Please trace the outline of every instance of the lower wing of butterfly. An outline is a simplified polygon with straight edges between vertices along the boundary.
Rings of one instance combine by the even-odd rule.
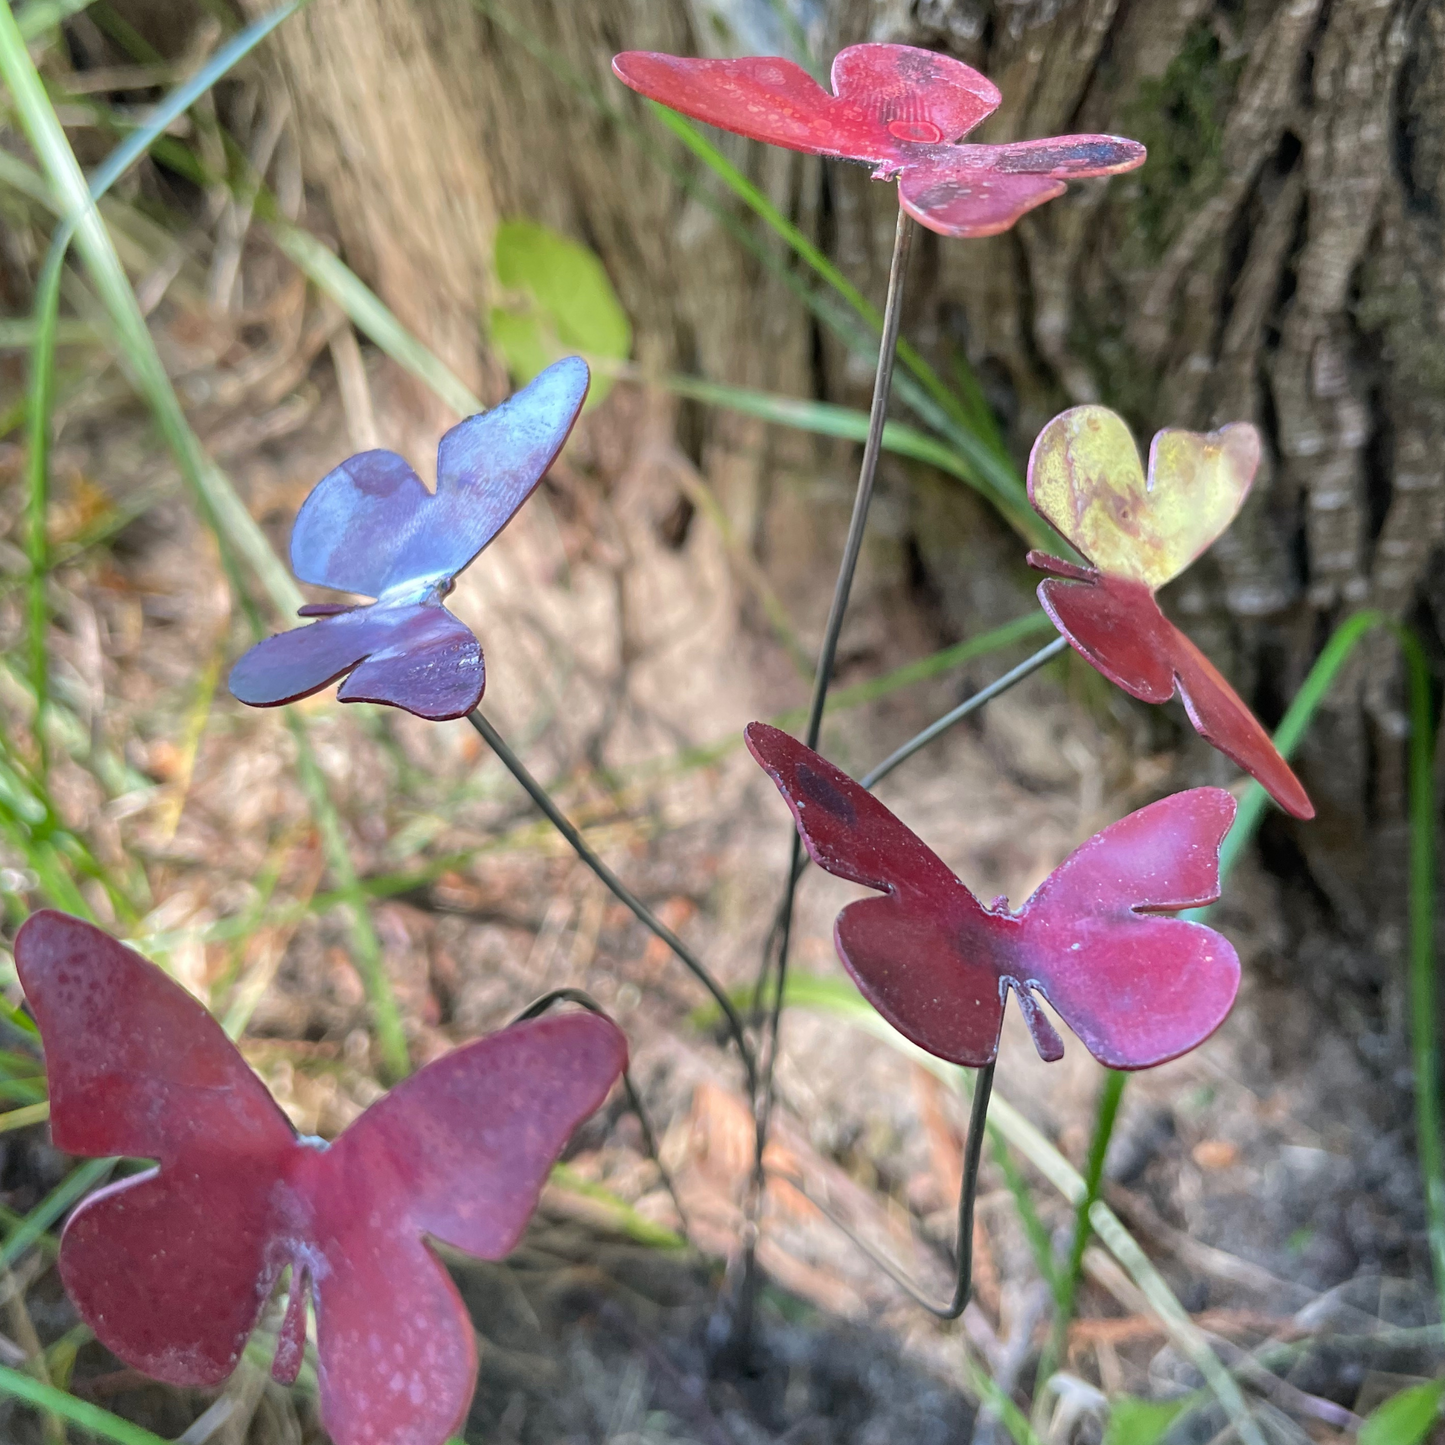
[[[1010,229],[1026,212],[1064,193],[1068,180],[1104,176],[1136,168],[1146,159],[1143,145],[1114,136],[1079,135],[994,146],[974,144],[911,149],[900,176],[900,205],[923,225],[944,235],[967,238],[987,237]]]
[[[229,689],[242,702],[252,706],[277,706],[311,695],[350,673],[338,696],[344,701],[370,701],[394,704],[432,721],[464,716],[479,702],[485,682],[480,644],[470,630],[442,606],[434,604],[372,605],[337,613],[258,642],[237,661],[229,677]]]
[[[1094,574],[1085,581],[1057,575],[1041,581],[1038,591],[1043,608],[1075,649],[1101,673],[1136,698],[1155,704],[1167,702],[1177,689],[1193,724],[1202,737],[1256,779],[1285,811],[1304,821],[1315,816],[1307,793],[1253,713],[1202,652],[1164,616],[1147,584],[1106,574]],[[1034,564],[1058,570],[1057,560],[1030,555]]]

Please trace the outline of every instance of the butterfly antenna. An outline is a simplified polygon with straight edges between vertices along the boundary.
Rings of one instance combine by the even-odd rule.
[[[647,1153],[653,1162],[678,1214],[683,1236],[689,1237],[688,1219],[671,1175],[662,1158],[656,1133],[629,1070],[625,1068],[621,1077],[630,1108],[638,1121]],[[542,995],[513,1019],[510,1023],[515,1024],[539,1017],[559,1003],[571,1002],[616,1025],[615,1021],[599,1003],[583,990],[565,987]]]
[[[800,1177],[785,1171],[767,1170],[768,1178],[787,1183],[800,1192],[872,1262],[921,1307],[941,1320],[954,1320],[963,1313],[972,1291],[973,1227],[982,1145],[995,1065],[991,1063],[978,1070],[966,1144],[958,1211],[958,1232],[955,1285],[952,1297],[946,1304],[935,1300],[898,1265],[874,1248],[823,1200],[817,1197]]]

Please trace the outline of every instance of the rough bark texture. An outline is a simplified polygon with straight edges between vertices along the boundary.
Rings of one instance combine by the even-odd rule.
[[[1363,605],[1445,631],[1445,474],[1445,2],[1425,0],[828,0],[819,54],[868,38],[943,47],[993,76],[1006,98],[981,140],[1099,129],[1144,139],[1151,159],[1138,175],[1080,187],[996,240],[959,244],[924,235],[914,257],[905,330],[942,368],[964,355],[982,380],[1021,462],[1037,429],[1062,406],[1096,398],[1123,410],[1146,443],[1157,427],[1253,419],[1266,435],[1266,461],[1245,515],[1168,597],[1171,608],[1273,722],[1335,623]],[[724,42],[702,7],[643,0],[316,0],[277,36],[301,121],[309,179],[324,193],[348,258],[404,317],[464,371],[479,375],[490,231],[499,215],[526,214],[583,239],[601,254],[636,324],[641,358],[768,391],[865,403],[867,374],[677,180],[679,173],[718,193],[607,70],[617,48],[715,53]],[[1344,927],[1363,989],[1379,990],[1397,964],[1403,903],[1403,726],[1397,661],[1383,638],[1363,652],[1310,735],[1301,766],[1322,815],[1309,829],[1275,829],[1272,857],[1317,888],[1314,916]],[[719,412],[681,414],[682,437],[806,624],[818,625],[850,487],[847,457]],[[969,494],[934,475],[893,469],[846,656],[867,650],[886,596],[922,580],[957,632],[1016,614],[1025,603],[1016,543]],[[725,146],[870,295],[881,296],[892,227],[893,194],[865,173],[727,139]],[[1201,778],[1219,765],[1202,749],[1190,755]],[[800,459],[812,473],[806,489],[790,480]]]

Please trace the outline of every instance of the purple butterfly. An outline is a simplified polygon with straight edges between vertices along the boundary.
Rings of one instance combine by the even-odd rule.
[[[308,604],[299,615],[321,619],[252,646],[229,675],[230,690],[243,704],[274,707],[315,693],[349,672],[337,698],[395,705],[430,721],[466,716],[481,700],[486,677],[479,639],[442,604],[459,574],[505,527],[553,464],[574,425],[589,387],[589,369],[579,357],[559,360],[506,402],[449,430],[439,443],[436,494],[431,494],[402,457],[383,449],[353,455],[320,481],[298,512],[291,539],[292,569],[303,582],[373,597],[371,604]]]

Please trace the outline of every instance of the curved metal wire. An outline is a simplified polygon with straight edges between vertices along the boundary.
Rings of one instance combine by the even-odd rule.
[[[767,1170],[767,1177],[784,1181],[796,1189],[917,1304],[941,1320],[954,1320],[962,1314],[970,1297],[973,1256],[973,1225],[981,1151],[995,1066],[992,1062],[978,1071],[965,1151],[958,1209],[958,1237],[956,1249],[956,1277],[953,1295],[947,1305],[936,1302],[897,1265],[876,1250],[826,1204],[809,1191],[804,1181],[783,1171]]]
[[[661,922],[649,908],[628,889],[585,841],[577,828],[570,822],[489,721],[475,709],[466,718],[581,859],[621,902],[656,936],[664,942],[709,992],[727,1020],[729,1032],[739,1051],[747,1075],[750,1097],[756,1099],[758,1086],[756,1063],[740,1016],[725,990],[671,929]]]
[[[671,1176],[661,1157],[656,1134],[631,1075],[630,1068],[625,1068],[622,1077],[630,1108],[638,1120],[648,1154],[658,1168],[659,1175],[677,1211],[684,1238],[689,1234],[687,1216]],[[510,1021],[509,1026],[541,1016],[558,1003],[567,1002],[573,1003],[616,1025],[608,1012],[584,990],[564,986],[541,996]]]

